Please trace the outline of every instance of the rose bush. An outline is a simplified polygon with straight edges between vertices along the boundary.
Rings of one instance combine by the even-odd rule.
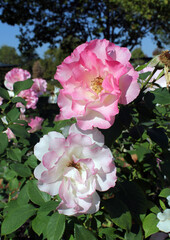
[[[99,211],[100,198],[96,191],[105,191],[115,186],[116,179],[116,169],[113,161],[113,157],[110,149],[104,146],[104,137],[97,129],[86,131],[81,131],[75,124],[70,127],[67,139],[61,134],[57,132],[50,132],[41,138],[39,143],[36,144],[34,148],[34,154],[41,162],[36,168],[34,172],[35,177],[38,179],[38,186],[40,190],[48,193],[53,196],[58,194],[62,200],[57,209],[58,209],[59,213],[67,215],[79,215],[85,213],[93,213]]]
[[[58,104],[61,110],[60,115],[56,117],[56,120],[68,119],[74,117],[77,119],[77,123],[80,128],[84,130],[93,128],[94,127],[98,127],[104,129],[109,128],[113,123],[115,119],[115,115],[119,113],[118,104],[127,104],[134,100],[138,95],[140,90],[137,82],[138,74],[129,62],[131,55],[127,48],[119,47],[105,39],[103,40],[94,40],[85,43],[77,47],[70,56],[66,58],[60,66],[58,66],[54,78],[60,82],[63,88],[60,91],[58,98]]]
[[[94,239],[98,240],[109,239],[120,239],[135,240],[168,238],[168,233],[159,231],[169,231],[169,216],[168,205],[170,201],[170,180],[169,176],[170,166],[170,156],[168,143],[169,95],[169,89],[158,86],[154,91],[147,91],[150,86],[149,80],[157,75],[158,69],[157,61],[152,73],[141,73],[139,78],[142,82],[142,87],[139,95],[135,101],[127,105],[138,93],[128,94],[134,87],[139,88],[134,76],[135,72],[127,61],[130,54],[126,48],[121,48],[104,40],[95,40],[78,47],[71,56],[64,60],[63,64],[58,68],[57,73],[65,74],[63,79],[69,79],[61,85],[65,86],[60,92],[60,105],[62,96],[68,108],[68,114],[72,110],[80,123],[81,111],[84,106],[85,115],[90,112],[94,114],[90,116],[95,118],[84,128],[91,126],[93,130],[83,130],[75,125],[76,119],[53,121],[59,109],[54,105],[57,99],[58,87],[62,87],[55,81],[49,81],[48,89],[52,89],[55,82],[54,94],[51,99],[53,104],[49,104],[50,91],[41,96],[47,85],[40,80],[29,79],[10,84],[14,90],[8,90],[0,86],[0,146],[0,208],[1,236],[5,239],[33,239],[61,240]],[[120,103],[114,124],[110,128],[99,131],[95,127],[97,117],[103,121],[114,116],[117,103]],[[29,92],[30,88],[38,99],[38,104],[34,104],[35,97],[29,100]],[[135,69],[139,71],[146,68],[146,64]],[[63,117],[67,112],[67,108],[63,106]],[[111,74],[102,79],[109,69]],[[167,71],[162,71],[161,76],[167,76]],[[15,104],[22,104],[22,109],[18,109]],[[127,90],[125,82],[130,85]],[[36,107],[27,109],[29,105]],[[98,73],[103,74],[99,79]],[[110,101],[116,99],[114,104]],[[61,70],[64,65],[65,71]],[[127,69],[132,69],[126,73]],[[68,94],[65,93],[67,87]],[[25,91],[25,95],[20,93]]]

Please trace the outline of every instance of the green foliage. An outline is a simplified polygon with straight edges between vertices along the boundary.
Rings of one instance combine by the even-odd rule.
[[[0,20],[14,26],[16,24],[20,26],[20,33],[19,37],[20,43],[20,50],[29,56],[27,60],[33,59],[33,50],[38,46],[42,46],[43,43],[48,43],[52,46],[55,46],[58,42],[62,43],[62,49],[71,51],[75,47],[73,43],[77,45],[86,41],[89,39],[104,38],[123,46],[128,46],[132,49],[135,46],[141,43],[141,39],[145,37],[149,32],[153,34],[154,38],[157,43],[158,47],[162,47],[161,43],[168,44],[169,34],[168,16],[169,10],[168,1],[146,0],[141,1],[135,0],[114,0],[94,1],[86,0],[77,2],[76,0],[72,1],[48,1],[48,6],[45,0],[26,2],[23,0],[19,0],[16,2],[12,2],[8,0],[2,0],[0,6]]]
[[[137,67],[135,66],[141,65],[145,63],[145,58],[147,57],[143,52],[141,48],[136,48],[132,51],[131,56],[131,60],[133,64],[134,67]],[[145,77],[144,79],[146,79]]]
[[[0,63],[15,65],[16,65],[20,64],[21,60],[20,56],[17,53],[15,48],[9,46],[3,45],[2,47],[1,45],[0,52]]]
[[[9,100],[10,99],[8,91],[3,88],[0,87],[0,96],[5,99]]]
[[[111,199],[110,199],[105,202],[106,210],[108,211],[112,221],[114,221],[112,222],[121,228],[124,229],[128,231],[130,231],[132,223],[131,215],[129,210],[125,204],[119,199],[115,198]]]
[[[4,99],[3,104],[0,106],[1,114],[0,118],[5,117],[7,121],[0,120],[0,203],[1,213],[0,217],[1,225],[1,235],[6,239],[42,239],[52,240],[60,239],[77,240],[82,239],[110,240],[114,239],[131,240],[141,240],[146,239],[159,231],[157,227],[158,220],[157,214],[168,207],[167,197],[170,193],[169,185],[170,183],[170,162],[169,164],[170,155],[168,147],[169,141],[168,137],[169,135],[168,120],[170,116],[169,112],[169,90],[160,88],[150,92],[145,92],[148,86],[146,80],[152,73],[147,73],[140,76],[143,81],[144,87],[137,99],[128,105],[119,107],[119,112],[112,127],[102,131],[105,138],[105,144],[109,146],[114,156],[117,169],[117,181],[116,186],[105,192],[99,192],[101,202],[99,211],[93,214],[81,215],[77,217],[65,216],[58,213],[57,208],[61,200],[58,196],[51,196],[48,194],[40,191],[34,176],[34,169],[39,163],[33,153],[35,144],[39,141],[41,137],[51,131],[56,131],[62,133],[64,127],[67,127],[76,122],[75,119],[54,122],[53,119],[58,112],[57,105],[53,105],[47,104],[48,95],[40,98],[36,110],[27,109],[25,113],[26,117],[35,116],[40,116],[45,118],[42,129],[34,133],[28,133],[28,125],[26,121],[20,119],[20,110],[14,105],[19,102],[26,104],[25,100],[17,96],[10,98],[6,89],[0,88],[0,94]],[[15,83],[14,90],[16,95],[21,91],[25,89],[29,89],[32,85],[32,80]],[[7,128],[11,128],[16,138],[8,140],[6,132]],[[144,68],[141,65],[138,70]]]
[[[41,63],[44,70],[43,77],[44,79],[51,80],[51,77],[53,80],[56,70],[56,66],[58,66],[64,59],[67,55],[66,50],[64,53],[63,49],[59,48],[49,48],[44,54],[44,56],[42,60],[41,58]]]
[[[4,133],[0,133],[0,154],[2,154],[4,152],[8,145],[8,139],[6,134]]]
[[[29,80],[15,82],[14,85],[14,92],[16,95],[22,91],[23,90],[24,90],[28,89],[32,86],[33,82],[31,79],[27,79]]]
[[[10,211],[9,212],[6,217],[2,224],[1,229],[1,233],[2,235],[6,235],[11,233],[18,229],[21,226],[33,215],[35,214],[36,209],[31,205],[27,204],[27,205],[18,206],[14,208]]]
[[[74,234],[75,240],[81,239],[84,240],[89,239],[94,240],[96,239],[94,235],[88,230],[83,227],[84,226],[78,225],[76,223],[74,230]]]
[[[151,213],[150,214],[146,216],[143,222],[143,226],[145,233],[145,238],[146,238],[152,234],[153,234],[159,231],[159,230],[156,226],[159,220],[157,219],[155,214]]]
[[[29,181],[28,186],[28,195],[31,201],[36,204],[39,205],[41,205],[47,201],[50,200],[50,195],[47,194],[40,191],[37,186],[37,181]]]
[[[46,230],[47,235],[47,239],[50,240],[57,240],[61,239],[62,236],[64,232],[65,228],[65,216],[60,214],[56,212],[50,217],[48,224],[47,225],[47,232]]]

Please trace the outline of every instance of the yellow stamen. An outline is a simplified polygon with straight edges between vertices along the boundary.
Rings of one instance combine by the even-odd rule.
[[[95,79],[91,81],[91,89],[98,94],[103,90],[102,84],[103,80],[104,79],[100,77],[96,77]]]

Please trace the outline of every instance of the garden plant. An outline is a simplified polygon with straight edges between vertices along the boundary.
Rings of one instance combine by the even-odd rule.
[[[170,109],[169,105],[170,101],[169,89],[170,79],[169,71],[170,63],[170,54],[168,50],[155,57],[149,62],[135,68],[130,63],[131,52],[126,48],[118,46],[105,39],[96,39],[80,45],[56,68],[56,74],[52,76],[54,91],[49,91],[50,82],[40,78],[32,78],[30,73],[25,69],[15,68],[5,74],[4,86],[0,87],[0,204],[1,239],[10,239],[85,240],[107,240],[120,239],[124,240],[161,239],[170,239],[170,150],[168,143]]]

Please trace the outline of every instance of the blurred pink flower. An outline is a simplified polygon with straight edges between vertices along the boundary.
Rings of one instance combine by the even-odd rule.
[[[38,96],[39,96],[46,92],[47,87],[47,83],[46,80],[40,78],[37,78],[33,79],[34,82],[31,88],[37,95]]]
[[[28,126],[32,127],[31,128],[28,132],[32,133],[37,131],[41,129],[42,128],[41,125],[44,120],[43,118],[39,117],[36,116],[35,118],[31,118],[29,121]]]
[[[34,155],[42,162],[34,169],[34,174],[38,181],[38,186],[40,190],[48,193],[53,196],[58,194],[62,200],[57,209],[58,209],[59,213],[67,215],[77,215],[97,212],[100,204],[100,198],[96,191],[105,191],[114,186],[117,178],[116,175],[116,169],[113,160],[114,160],[110,149],[104,146],[104,137],[100,131],[96,129],[86,131],[80,130],[75,124],[70,127],[67,139],[60,133],[56,132],[49,132],[48,135],[44,135],[40,140],[41,141],[34,146]]]
[[[0,105],[4,104],[3,103],[3,99],[4,98],[0,97]]]
[[[10,128],[6,128],[8,129],[3,132],[6,133],[9,141],[12,139],[16,138],[15,137],[14,133],[12,132]]]
[[[38,101],[38,97],[36,93],[31,89],[27,89],[29,90],[24,90],[19,93],[18,96],[24,99],[25,99],[26,103],[27,101],[26,108],[29,109],[31,108],[34,109],[36,108],[36,105]],[[21,103],[17,103],[16,106],[25,109],[24,105]]]
[[[127,48],[119,47],[105,39],[103,40],[94,40],[85,43],[77,47],[70,56],[65,59],[62,64],[58,66],[54,78],[60,82],[63,88],[60,91],[58,98],[58,104],[60,108],[60,115],[54,120],[61,120],[73,117],[77,118],[77,123],[80,128],[84,130],[94,128],[92,127],[97,127],[105,129],[110,127],[114,123],[115,115],[119,113],[118,104],[127,104],[135,99],[138,95],[140,90],[137,82],[138,74],[129,62],[131,55]]]
[[[14,68],[8,72],[5,76],[5,79],[4,84],[7,89],[12,90],[13,90],[13,86],[15,82],[22,81],[23,81],[31,77],[30,73],[27,71],[20,68]]]

